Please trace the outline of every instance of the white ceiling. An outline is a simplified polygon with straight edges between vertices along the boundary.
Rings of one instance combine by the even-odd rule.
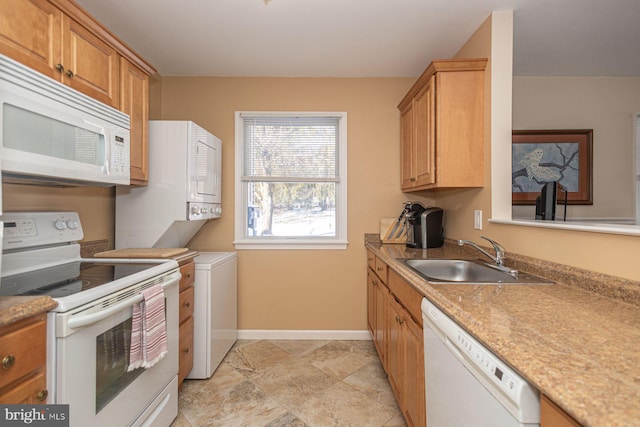
[[[451,58],[493,10],[514,10],[514,73],[520,75],[640,75],[640,49],[639,0],[203,0],[75,0],[83,7],[166,76],[360,77],[416,77],[435,58]]]

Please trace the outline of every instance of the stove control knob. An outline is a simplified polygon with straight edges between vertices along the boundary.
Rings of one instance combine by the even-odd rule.
[[[78,222],[75,220],[69,220],[66,222],[66,226],[70,229],[73,230],[78,228]]]
[[[63,220],[56,220],[54,223],[54,227],[58,230],[63,230],[68,227],[67,226],[66,222]]]
[[[200,208],[199,208],[195,206],[193,207],[192,207],[191,211],[193,215],[199,215],[201,212]]]

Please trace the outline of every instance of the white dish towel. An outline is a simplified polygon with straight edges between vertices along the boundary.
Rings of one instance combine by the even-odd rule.
[[[131,339],[129,365],[127,371],[131,371],[140,367],[146,368],[150,368],[165,356],[167,352],[167,342],[165,308],[165,302],[164,293],[161,285],[155,285],[143,291],[143,300],[133,306]]]

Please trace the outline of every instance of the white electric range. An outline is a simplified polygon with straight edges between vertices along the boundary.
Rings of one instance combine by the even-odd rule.
[[[47,387],[49,391],[48,403],[69,404],[71,426],[125,426],[134,425],[168,426],[177,415],[178,331],[178,283],[181,276],[176,262],[172,260],[88,259],[81,258],[79,241],[84,237],[79,215],[73,212],[8,212],[3,215],[3,247],[0,295],[49,295],[59,304],[47,316]],[[157,284],[162,284],[165,296],[168,354],[155,365],[147,369],[140,368],[127,373],[131,329],[132,306],[142,300],[141,291]]]

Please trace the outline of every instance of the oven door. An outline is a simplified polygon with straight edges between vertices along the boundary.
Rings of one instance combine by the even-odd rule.
[[[55,403],[69,404],[71,426],[118,426],[131,425],[178,374],[178,285],[180,273],[175,271],[167,276],[164,284],[168,352],[163,359],[148,369],[140,368],[127,373],[133,305],[141,300],[140,289],[134,286],[85,306],[66,313],[52,313],[55,317],[56,340],[55,363]],[[176,405],[173,417],[178,414]]]

